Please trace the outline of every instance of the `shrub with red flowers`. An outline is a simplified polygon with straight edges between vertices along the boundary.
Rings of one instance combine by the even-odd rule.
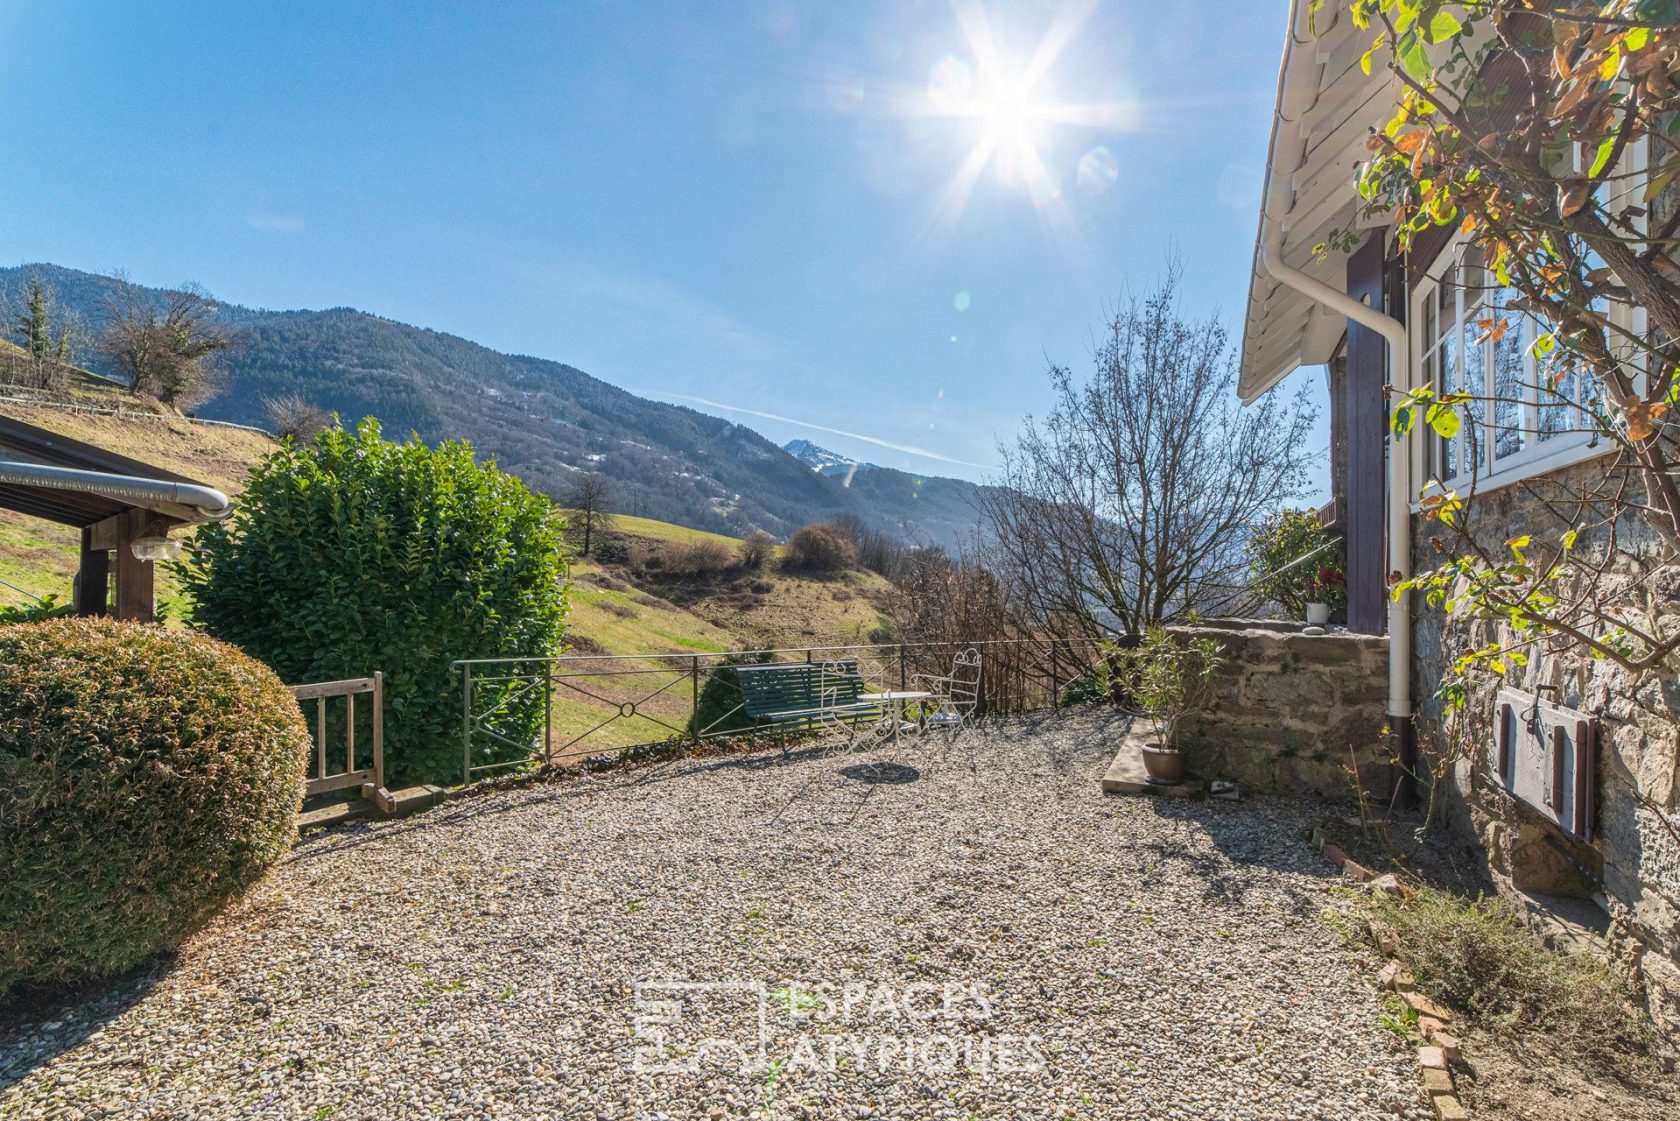
[[[1333,613],[1345,608],[1347,599],[1345,575],[1339,565],[1327,564],[1317,568],[1306,581],[1305,597],[1308,603],[1325,603]]]

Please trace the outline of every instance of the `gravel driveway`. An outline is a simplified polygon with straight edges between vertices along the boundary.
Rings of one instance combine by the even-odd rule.
[[[757,756],[682,762],[477,796],[411,819],[315,836],[257,890],[170,961],[90,1002],[0,1036],[0,1117],[257,1118],[1308,1118],[1425,1117],[1412,1060],[1381,1027],[1369,970],[1318,917],[1330,869],[1298,836],[1311,807],[1261,797],[1237,804],[1103,797],[1097,783],[1123,725],[1096,715],[1020,719],[941,747],[911,743],[874,755]]]

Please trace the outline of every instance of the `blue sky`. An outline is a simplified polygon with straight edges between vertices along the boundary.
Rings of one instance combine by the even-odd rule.
[[[1048,405],[1047,362],[1087,367],[1094,331],[1128,284],[1151,284],[1173,250],[1185,259],[1187,305],[1240,324],[1286,4],[1228,2],[1214,26],[1207,6],[1135,2],[995,4],[965,12],[942,0],[478,3],[59,3],[0,6],[0,95],[7,106],[8,173],[0,179],[0,262],[46,260],[161,285],[194,279],[228,301],[275,308],[350,306],[570,364],[629,389],[741,420],[779,441],[802,435],[844,453],[920,472],[981,477],[1022,417]],[[951,186],[979,144],[996,145],[958,206]],[[1015,87],[1049,36],[1042,73],[1024,97]]]

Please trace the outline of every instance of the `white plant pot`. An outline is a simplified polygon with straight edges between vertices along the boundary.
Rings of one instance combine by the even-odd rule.
[[[1329,622],[1330,610],[1328,604],[1317,602],[1306,604],[1306,621],[1309,625],[1324,626]]]

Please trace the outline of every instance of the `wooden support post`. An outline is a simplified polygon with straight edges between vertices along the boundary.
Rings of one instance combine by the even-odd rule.
[[[372,738],[374,785],[382,790],[384,786],[383,765],[383,671],[375,671],[373,675],[372,704]]]
[[[1346,552],[1347,624],[1350,632],[1379,635],[1385,631],[1386,579],[1386,512],[1385,479],[1386,407],[1383,390],[1388,380],[1386,344],[1379,334],[1350,320],[1348,325],[1346,370],[1341,405],[1346,427]],[[1386,314],[1384,240],[1382,231],[1376,231],[1347,261],[1347,294]]]
[[[132,543],[145,534],[150,515],[147,510],[135,508],[119,514],[115,547],[115,616],[119,619],[150,622],[155,619],[154,566],[152,562],[140,560],[133,555]]]
[[[109,610],[110,551],[96,546],[93,527],[81,530],[81,546],[79,566],[74,585],[73,608],[75,614],[83,616],[104,616]]]

